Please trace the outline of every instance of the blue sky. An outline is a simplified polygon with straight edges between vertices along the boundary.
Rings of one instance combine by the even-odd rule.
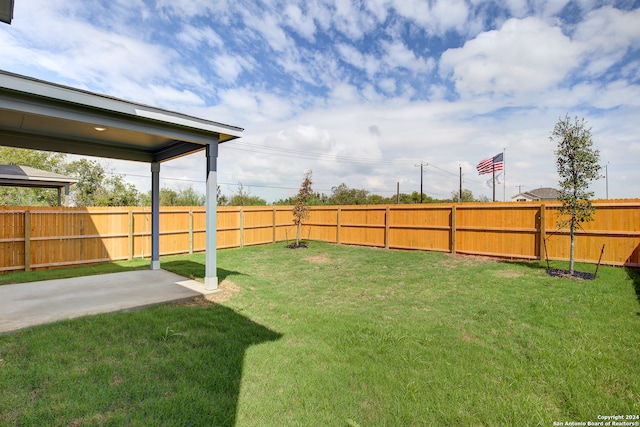
[[[478,196],[492,197],[487,175],[478,176],[474,166],[484,158],[505,151],[506,173],[496,191],[499,201],[529,189],[557,186],[554,148],[548,138],[557,120],[567,114],[587,119],[603,165],[608,164],[609,198],[640,197],[640,1],[581,1],[383,0],[360,1],[326,0],[284,1],[137,0],[16,0],[12,25],[0,25],[0,69],[190,114],[245,128],[244,138],[220,145],[218,180],[224,194],[234,194],[238,184],[270,202],[295,194],[307,169],[313,170],[315,190],[327,193],[341,183],[386,196],[395,194],[397,181],[403,193],[420,189],[420,161],[424,162],[424,192],[435,198],[447,198],[459,185],[459,166],[463,171],[463,186]],[[204,153],[162,164],[162,186],[177,188],[189,185],[204,193]],[[105,164],[144,190],[149,189],[149,165],[105,160]],[[606,198],[605,178],[592,184],[597,198]]]

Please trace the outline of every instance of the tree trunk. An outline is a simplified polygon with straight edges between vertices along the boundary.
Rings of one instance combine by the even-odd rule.
[[[299,244],[301,229],[301,223],[300,221],[297,225],[296,234],[296,246],[300,245]]]
[[[575,229],[576,219],[575,215],[572,215],[570,227],[570,262],[569,269],[570,275],[573,275],[574,271],[574,260],[575,238]]]

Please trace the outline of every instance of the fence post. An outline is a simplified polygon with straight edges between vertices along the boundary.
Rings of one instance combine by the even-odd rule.
[[[540,214],[539,219],[540,223],[539,230],[539,255],[540,253],[539,259],[543,261],[546,257],[545,249],[546,231],[546,206],[543,202],[540,207]]]
[[[30,240],[31,218],[31,213],[29,210],[25,210],[24,223],[24,264],[25,272],[31,271],[30,260],[31,244]]]
[[[339,206],[337,209],[337,215],[336,234],[336,244],[340,244],[340,229],[341,213],[341,209]]]
[[[240,247],[243,248],[244,246],[244,220],[244,211],[241,207],[239,215],[240,217]]]
[[[457,253],[456,252],[456,205],[452,205],[451,214],[451,245],[450,252],[453,254]]]
[[[276,224],[277,214],[276,207],[274,207],[273,210],[273,243],[276,243]]]
[[[189,210],[189,254],[193,254],[194,250],[194,215],[193,210]]]
[[[134,226],[133,221],[134,219],[133,214],[133,210],[130,208],[128,211],[128,259],[130,262],[133,258],[134,250],[134,239],[133,232]]]
[[[390,221],[390,207],[388,206],[386,207],[385,216],[385,234],[384,238],[385,244],[385,249],[389,249],[389,241]]]

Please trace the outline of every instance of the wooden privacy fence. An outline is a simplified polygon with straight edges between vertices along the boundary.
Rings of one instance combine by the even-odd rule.
[[[567,229],[558,229],[560,203],[526,203],[486,203],[346,206],[322,206],[310,208],[310,215],[302,230],[303,239],[394,249],[430,250],[516,259],[569,259],[569,234]],[[151,256],[151,213],[149,207],[117,208],[29,208],[0,207],[0,272],[27,270],[129,259]],[[616,201],[597,201],[594,221],[582,224],[576,238],[576,261],[597,262],[604,244],[603,263],[613,265],[640,266],[640,199]],[[220,249],[262,244],[296,239],[291,207],[217,207],[217,245]],[[173,207],[160,209],[160,254],[165,255],[205,251],[206,220],[204,207]]]

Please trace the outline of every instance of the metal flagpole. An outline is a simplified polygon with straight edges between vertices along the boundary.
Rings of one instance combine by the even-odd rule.
[[[492,159],[492,167],[493,179],[492,183],[493,193],[493,202],[497,201],[496,200],[495,189],[495,161],[494,163]]]

